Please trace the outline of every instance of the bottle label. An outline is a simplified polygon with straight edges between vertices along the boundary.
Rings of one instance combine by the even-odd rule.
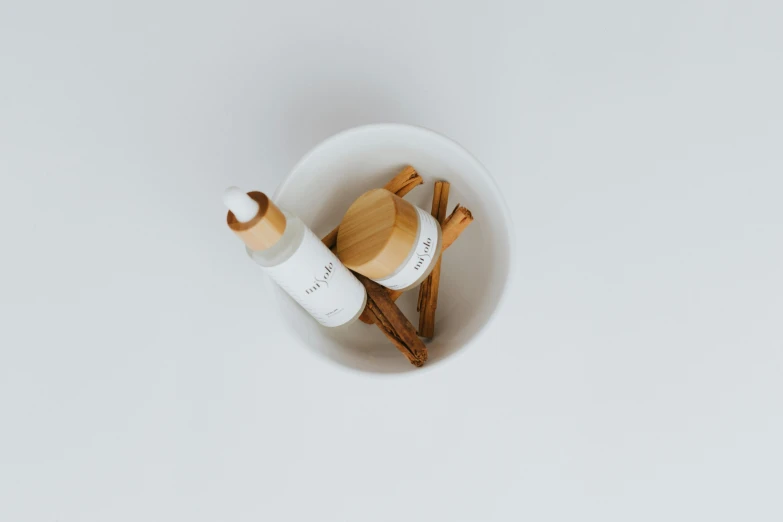
[[[419,279],[435,261],[435,250],[438,239],[438,223],[430,214],[416,207],[419,218],[419,228],[414,250],[411,256],[395,274],[384,279],[374,281],[394,291],[408,287]]]
[[[306,227],[303,240],[297,251],[286,261],[277,266],[264,268],[271,278],[280,286],[321,324],[328,327],[336,327],[348,322],[361,312],[365,301],[365,288],[358,280],[318,238]]]

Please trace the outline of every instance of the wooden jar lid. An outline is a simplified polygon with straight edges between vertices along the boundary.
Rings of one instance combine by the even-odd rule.
[[[245,222],[239,222],[230,210],[227,215],[227,224],[236,235],[253,251],[265,250],[275,245],[281,238],[286,228],[286,217],[278,207],[262,192],[254,191],[247,194],[258,203],[259,211],[251,221]]]
[[[413,205],[385,189],[375,189],[367,192],[361,196],[350,206],[339,227],[336,246],[336,254],[343,264],[352,270],[372,279],[384,279],[397,271],[409,255],[416,242],[419,224],[417,213]]]

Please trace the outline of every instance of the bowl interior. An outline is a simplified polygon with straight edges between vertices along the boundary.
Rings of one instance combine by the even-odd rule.
[[[494,313],[504,291],[510,270],[511,234],[508,212],[497,187],[483,166],[464,149],[452,141],[431,131],[406,125],[382,124],[355,128],[333,136],[317,146],[303,158],[278,188],[274,200],[282,207],[298,215],[320,238],[337,225],[352,202],[365,191],[382,186],[406,165],[413,165],[426,182],[409,193],[405,199],[430,212],[434,180],[450,181],[449,214],[458,202],[472,210],[475,220],[443,256],[435,338],[428,343],[429,360],[426,366],[435,365],[468,346]],[[348,327],[333,329],[322,327],[281,290],[274,286],[281,313],[295,335],[309,348],[339,364],[362,371],[385,373],[407,372],[415,369],[382,334],[378,328],[357,321]],[[398,304],[414,326],[419,326],[416,308],[417,290],[410,290],[399,299]]]

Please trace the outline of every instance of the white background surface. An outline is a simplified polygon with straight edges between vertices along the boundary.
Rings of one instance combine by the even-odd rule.
[[[783,5],[779,2],[610,1],[500,2],[240,2],[44,0],[0,3],[0,221],[2,228],[0,375],[0,519],[9,521],[268,520],[370,521],[781,520],[783,434],[781,373],[783,133]],[[255,289],[259,275],[225,227],[219,194],[228,183],[270,191],[308,148],[339,129],[376,121],[398,121],[431,127],[463,143],[493,172],[514,210],[519,259],[511,300],[482,342],[432,371],[394,378],[347,372],[293,345],[277,321],[274,303]]]

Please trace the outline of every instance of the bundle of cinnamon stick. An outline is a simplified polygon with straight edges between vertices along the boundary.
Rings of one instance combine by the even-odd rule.
[[[359,274],[354,273],[366,288],[368,297],[366,307],[360,319],[367,324],[375,324],[384,334],[411,363],[420,367],[427,361],[428,355],[426,346],[420,337],[433,338],[435,331],[435,316],[438,300],[441,266],[440,257],[431,273],[420,285],[417,308],[419,315],[419,325],[418,332],[397,306],[395,302],[403,292],[390,290]],[[452,244],[474,219],[471,212],[466,208],[458,204],[447,217],[447,209],[450,184],[445,181],[437,181],[434,186],[431,215],[442,225],[442,240],[441,254]],[[401,197],[403,197],[425,181],[412,166],[407,166],[383,187]],[[337,242],[338,227],[321,239],[326,246],[333,249]]]

